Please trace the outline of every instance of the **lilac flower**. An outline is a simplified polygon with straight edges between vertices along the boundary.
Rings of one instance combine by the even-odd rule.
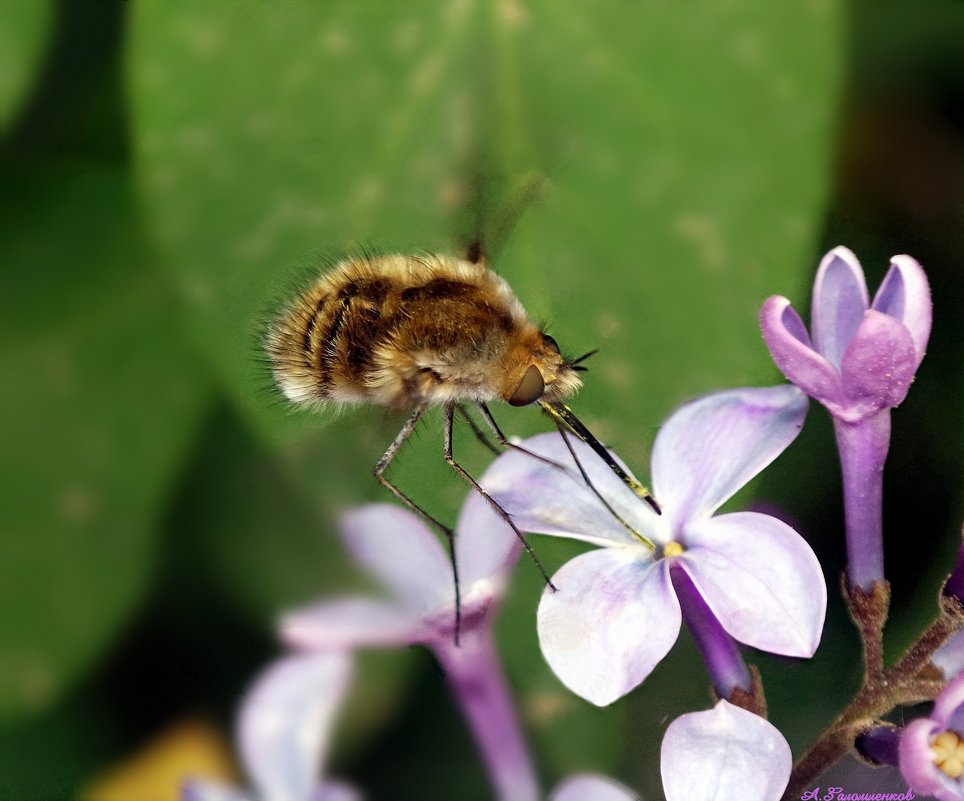
[[[281,626],[284,639],[294,647],[311,650],[420,644],[432,649],[443,668],[482,753],[501,801],[535,801],[539,796],[538,784],[519,728],[491,636],[491,621],[509,571],[519,555],[519,540],[479,496],[472,494],[464,505],[457,525],[456,552],[462,587],[462,626],[459,646],[455,645],[454,628],[455,597],[450,562],[438,540],[419,518],[407,510],[384,504],[367,505],[346,515],[343,525],[344,538],[355,557],[390,589],[391,601],[362,598],[335,599],[284,615]]]
[[[238,727],[239,745],[242,761],[255,791],[255,796],[247,796],[231,788],[209,781],[190,781],[184,786],[182,801],[244,801],[255,798],[259,801],[357,801],[361,797],[351,788],[335,782],[321,782],[318,777],[320,763],[326,750],[333,719],[345,694],[352,670],[351,658],[345,653],[332,653],[291,656],[278,661],[262,674],[243,702]]]
[[[931,301],[927,278],[917,262],[909,256],[896,256],[872,303],[869,303],[864,274],[852,251],[838,246],[823,258],[814,283],[812,310],[812,341],[801,319],[785,297],[773,296],[762,305],[761,318],[762,335],[777,365],[791,382],[822,403],[833,416],[843,472],[849,561],[848,576],[852,585],[868,591],[875,582],[883,581],[883,557],[881,519],[882,474],[890,439],[890,409],[902,403],[923,357],[931,328]]]
[[[558,785],[550,796],[548,801],[638,801],[638,797],[632,793],[626,788],[610,780],[600,776],[585,774],[570,776]]]
[[[791,751],[784,738],[774,726],[764,719],[722,700],[711,710],[685,714],[673,721],[666,730],[661,749],[661,770],[666,801],[730,801],[735,798],[750,801],[778,801],[787,785],[792,765]]]
[[[964,800],[964,674],[950,682],[938,696],[929,717],[916,719],[907,726],[900,740],[899,757],[900,770],[914,792],[932,795],[940,801]]]
[[[581,478],[563,440],[555,433],[527,439],[524,446],[566,468],[561,469],[516,451],[503,454],[490,467],[481,482],[526,531],[584,540],[601,547],[570,560],[552,579],[559,591],[545,591],[537,617],[542,652],[557,676],[573,691],[597,705],[610,704],[644,680],[676,641],[684,613],[678,595],[706,621],[701,630],[709,645],[704,651],[715,681],[741,681],[730,638],[770,652],[793,656],[811,656],[818,644],[826,607],[826,588],[815,554],[793,529],[771,516],[749,512],[713,516],[717,509],[788,446],[802,427],[807,401],[799,391],[787,385],[763,389],[740,389],[712,395],[682,407],[665,424],[655,442],[652,463],[653,490],[664,511],[659,517],[620,481],[589,448],[572,442],[591,480],[613,511],[608,510]]]
[[[953,679],[964,671],[964,630],[954,633],[942,646],[935,651],[931,658],[932,664],[938,668],[947,680]]]

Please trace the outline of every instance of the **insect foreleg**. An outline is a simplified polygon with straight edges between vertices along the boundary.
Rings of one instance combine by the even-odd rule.
[[[450,404],[445,407],[445,423],[444,456],[446,462],[477,492],[488,502],[491,507],[499,516],[514,532],[521,542],[523,547],[540,572],[547,585],[554,590],[556,589],[545,569],[524,535],[518,528],[504,508],[456,461],[453,455],[453,428],[454,406]]]
[[[391,444],[373,468],[373,476],[399,500],[443,533],[447,540],[455,587],[455,645],[459,644],[461,620],[461,594],[453,530],[438,520],[416,503],[405,493],[389,480],[384,474],[401,447],[412,433],[426,410],[426,405],[419,405],[411,414]]]
[[[525,454],[546,464],[565,471],[566,467],[550,459],[512,442],[507,440],[490,411],[485,403],[480,401],[476,404],[482,416],[495,436],[500,445],[505,448],[515,450]]]
[[[469,414],[462,404],[459,404],[455,407],[461,416],[466,422],[478,440],[491,452],[495,455],[500,455],[501,451],[494,445],[490,441],[479,427],[473,418]]]
[[[636,531],[613,509],[611,505],[593,484],[581,463],[569,439],[565,428],[559,420],[553,420],[585,483],[610,513],[633,537],[647,546],[655,552],[656,548],[653,542]]]

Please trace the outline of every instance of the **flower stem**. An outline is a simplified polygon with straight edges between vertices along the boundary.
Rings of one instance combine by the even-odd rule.
[[[499,801],[537,801],[540,797],[539,787],[509,694],[499,660],[488,632],[474,634],[466,632],[459,648],[447,640],[437,644],[434,649],[481,752]]]
[[[787,788],[783,796],[784,801],[799,799],[803,791],[810,787],[815,779],[847,753],[854,744],[854,738],[867,729],[867,722],[875,720],[888,713],[901,704],[933,699],[942,688],[943,682],[930,681],[918,675],[928,664],[933,653],[945,642],[949,635],[964,626],[964,606],[954,598],[943,596],[941,600],[940,613],[898,661],[878,675],[867,672],[862,686],[847,706],[812,744],[795,765]]]
[[[750,694],[754,688],[752,677],[736,643],[719,622],[684,569],[676,564],[670,568],[671,579],[679,600],[683,618],[693,637],[706,665],[716,692],[720,698],[730,700],[735,690]]]
[[[875,583],[884,581],[882,522],[882,486],[884,465],[889,447],[891,422],[889,409],[884,409],[854,424],[834,417],[834,425],[842,470],[848,562],[848,580],[852,586],[869,592]]]

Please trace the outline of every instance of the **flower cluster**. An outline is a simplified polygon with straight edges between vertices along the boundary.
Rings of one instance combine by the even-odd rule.
[[[712,709],[683,714],[666,727],[661,748],[661,775],[666,801],[776,801],[787,798],[851,747],[873,764],[898,766],[914,791],[964,800],[964,634],[937,648],[964,620],[964,554],[944,588],[941,612],[933,625],[893,666],[883,669],[881,637],[889,599],[883,571],[882,472],[890,440],[890,410],[903,401],[924,355],[931,324],[930,293],[924,273],[911,257],[897,256],[872,302],[861,269],[851,251],[836,247],[820,263],[813,292],[811,335],[785,297],[771,297],[761,308],[762,333],[774,360],[792,384],[718,392],[683,405],[662,426],[653,446],[650,476],[661,515],[634,493],[631,469],[612,454],[625,475],[613,471],[591,447],[562,433],[534,436],[496,458],[479,483],[525,532],[573,539],[595,546],[560,567],[541,597],[535,621],[542,653],[559,680],[574,693],[599,706],[611,704],[638,687],[673,646],[684,622],[699,648],[718,700]],[[351,801],[362,797],[354,788],[322,777],[320,771],[341,704],[350,689],[354,655],[359,649],[423,646],[434,652],[473,736],[499,801],[537,801],[543,796],[499,661],[492,625],[520,550],[519,538],[478,493],[464,503],[456,528],[454,555],[462,582],[459,609],[449,557],[424,522],[410,511],[378,503],[347,513],[341,526],[348,551],[387,588],[384,596],[331,598],[282,615],[280,637],[295,652],[268,669],[245,699],[238,727],[239,750],[257,801]],[[846,597],[866,651],[864,684],[852,703],[794,769],[785,738],[765,719],[766,704],[759,675],[744,661],[744,646],[788,657],[811,657],[819,645],[828,600],[823,571],[809,545],[793,527],[769,513],[723,509],[733,496],[788,448],[804,425],[809,396],[819,401],[833,417],[843,476],[848,555]],[[549,801],[628,801],[632,791],[602,776],[571,775],[548,794]],[[198,780],[185,786],[184,801],[243,801],[242,793]],[[933,711],[901,728],[883,718],[899,704],[936,698]]]

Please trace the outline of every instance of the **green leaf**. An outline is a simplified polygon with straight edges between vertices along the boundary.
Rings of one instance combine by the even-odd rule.
[[[25,98],[32,81],[36,80],[44,49],[52,27],[54,3],[49,0],[4,0],[0,5],[0,128],[5,127]]]
[[[267,377],[256,365],[258,329],[301,275],[322,269],[322,256],[365,244],[379,250],[459,252],[477,237],[535,319],[546,319],[564,349],[575,354],[600,346],[575,409],[643,475],[656,427],[682,399],[716,389],[779,380],[760,340],[755,316],[765,296],[795,288],[800,270],[810,270],[828,182],[827,153],[841,59],[840,11],[833,2],[744,0],[710,4],[600,2],[583,8],[540,0],[350,3],[301,0],[144,0],[133,7],[129,70],[138,183],[155,237],[183,297],[192,333],[263,441],[275,448],[309,491],[352,477],[366,494],[372,486],[367,470],[394,432],[371,430],[372,412],[317,436],[325,417],[291,413],[263,392]],[[453,510],[464,489],[440,461],[435,421],[421,443],[404,450],[398,480],[429,507]],[[574,724],[599,751],[589,761],[602,766],[618,711],[582,716]],[[511,672],[526,703],[545,686],[531,640]],[[529,433],[547,426],[534,412],[496,410],[508,433]],[[538,736],[554,767],[566,747],[549,734]],[[516,615],[532,631],[532,609]]]
[[[207,393],[188,350],[179,339],[169,297],[153,271],[132,205],[127,176],[119,169],[80,164],[47,172],[4,173],[0,238],[8,245],[2,291],[4,347],[0,348],[0,370],[5,377],[0,413],[5,430],[0,466],[4,479],[0,500],[0,562],[3,566],[0,606],[9,611],[0,625],[4,656],[0,670],[0,718],[46,709],[102,654],[127,620],[150,578],[157,519]]]

